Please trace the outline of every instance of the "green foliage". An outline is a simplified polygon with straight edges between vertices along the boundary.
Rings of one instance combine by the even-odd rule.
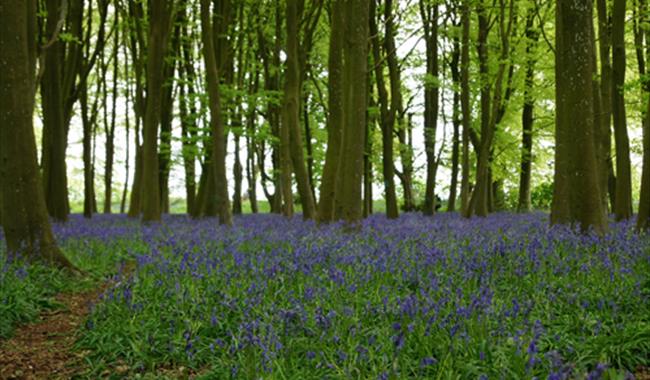
[[[536,186],[531,189],[531,201],[533,208],[541,210],[550,210],[552,202],[553,196],[553,184],[550,182],[545,182]]]

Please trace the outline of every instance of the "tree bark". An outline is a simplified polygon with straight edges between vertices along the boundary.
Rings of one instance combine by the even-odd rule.
[[[133,63],[135,78],[135,96],[134,101],[135,117],[135,128],[134,132],[135,148],[135,161],[134,176],[131,189],[128,216],[131,218],[139,217],[142,211],[142,196],[143,148],[141,141],[141,126],[144,118],[146,105],[144,94],[145,90],[144,77],[144,71],[146,53],[146,49],[143,24],[144,16],[144,10],[141,2],[136,2],[132,0],[128,2],[129,8],[129,16],[133,23],[133,27],[129,32],[130,47]]]
[[[372,37],[372,46],[373,62],[375,74],[375,81],[377,88],[380,107],[380,111],[382,138],[382,158],[386,208],[386,215],[389,219],[393,219],[399,216],[394,176],[395,176],[393,145],[393,138],[395,115],[396,111],[388,108],[388,95],[385,84],[378,31],[376,17],[377,0],[370,0],[370,34]]]
[[[643,161],[639,208],[637,219],[637,228],[639,231],[644,230],[650,230],[650,98],[647,100],[646,115],[643,125]]]
[[[114,19],[114,43],[112,56],[113,62],[112,104],[111,107],[111,116],[110,127],[105,120],[105,134],[106,142],[104,176],[104,198],[103,213],[110,214],[112,210],[113,160],[114,162],[114,138],[115,134],[118,90],[119,64],[118,50],[119,44],[119,12],[115,12]],[[107,93],[106,84],[104,81],[105,94]]]
[[[364,146],[364,135],[366,123],[366,90],[366,78],[369,30],[369,0],[350,0],[344,3],[345,30],[345,37],[343,49],[343,89],[344,121],[342,133],[342,145],[338,171],[339,177],[336,183],[335,210],[335,217],[340,218],[350,224],[356,224],[361,220],[362,214],[361,183],[363,168],[363,149],[358,148]]]
[[[1,194],[3,210],[3,226],[7,248],[10,257],[18,255],[33,260],[41,260],[53,265],[74,270],[72,265],[61,252],[55,242],[47,212],[41,179],[37,162],[36,144],[33,129],[33,114],[35,101],[36,25],[36,1],[8,0],[3,3],[3,9],[0,13],[0,44],[3,52],[7,52],[0,61],[0,157]]]
[[[435,194],[436,160],[435,149],[438,109],[439,88],[437,83],[439,67],[438,62],[438,14],[439,12],[437,3],[424,0],[420,0],[420,12],[424,30],[424,35],[426,46],[426,72],[432,82],[425,81],[424,100],[424,133],[426,160],[426,180],[425,197],[423,213],[426,215],[433,215],[436,207]],[[455,202],[455,183],[450,192],[450,200],[452,200],[451,193]],[[458,55],[456,52],[451,60],[456,59],[456,71],[457,69]],[[458,146],[456,143],[456,162],[457,163]],[[452,174],[452,182],[456,181],[456,176]],[[457,165],[452,167],[452,171],[456,171]],[[450,206],[453,210],[453,201]],[[456,100],[456,91],[454,95]]]
[[[452,76],[452,81],[454,85],[452,105],[453,113],[452,117],[453,131],[452,143],[451,172],[451,179],[449,195],[447,206],[447,211],[452,212],[456,210],[456,205],[460,156],[461,134],[460,130],[462,120],[461,116],[460,101],[461,96],[460,91],[460,39],[456,35],[453,40],[453,49],[450,64],[450,69]],[[437,203],[434,196],[434,210]],[[456,22],[454,26],[459,26]]]
[[[608,12],[607,0],[597,0],[599,57],[600,57],[600,70],[601,122],[599,136],[598,152],[599,170],[599,185],[601,190],[601,199],[603,210],[608,211],[608,193],[612,211],[614,209],[615,199],[616,179],[614,175],[611,151],[612,96],[611,30],[611,21]]]
[[[471,126],[470,92],[469,83],[469,66],[470,62],[469,49],[470,25],[470,19],[469,0],[465,0],[462,5],[461,18],[462,31],[460,72],[461,82],[461,92],[460,96],[462,119],[462,152],[461,175],[461,190],[460,194],[461,200],[461,212],[464,216],[468,216],[470,212],[469,208],[470,190],[469,182],[470,170],[469,165],[470,159],[469,154],[469,142]]]
[[[291,166],[285,161],[283,167],[283,176],[286,176],[285,172],[292,166],[298,188],[304,219],[313,219],[315,215],[315,204],[303,153],[302,140],[302,135],[300,127],[300,118],[299,114],[300,108],[301,81],[299,55],[299,20],[302,18],[298,11],[299,5],[299,0],[287,0],[286,14],[287,28],[287,39],[285,79],[281,132],[281,144],[285,144],[284,159],[288,159],[286,149],[290,152]],[[283,187],[290,182],[290,177],[285,179]],[[286,213],[289,218],[292,213]],[[289,146],[286,146],[287,141]]]
[[[205,62],[208,93],[210,100],[210,123],[212,134],[212,161],[210,166],[214,173],[213,181],[217,198],[217,210],[220,224],[228,225],[232,225],[232,216],[228,192],[225,161],[226,151],[225,131],[222,118],[222,112],[220,100],[219,81],[219,74],[215,55],[210,16],[210,0],[201,0],[201,32],[204,58]]]
[[[42,158],[43,182],[46,204],[49,213],[56,221],[67,221],[68,212],[67,173],[65,159],[67,140],[63,106],[63,75],[60,58],[64,51],[64,46],[56,34],[61,13],[62,0],[46,0],[46,7],[47,12],[46,31],[47,39],[54,38],[53,42],[43,53],[45,66],[41,83],[41,99],[43,114]]]
[[[171,49],[164,60],[163,67],[161,107],[160,130],[158,156],[159,167],[158,176],[160,203],[160,209],[162,213],[169,213],[170,209],[169,188],[169,177],[172,163],[171,158],[172,126],[174,118],[174,100],[173,96],[174,82],[174,75],[176,67],[177,57],[181,54],[180,41],[181,36],[180,25],[182,20],[180,15],[176,14],[174,32],[171,38]]]
[[[146,108],[144,118],[143,135],[142,172],[141,186],[142,216],[142,222],[152,222],[161,220],[159,176],[158,143],[158,132],[161,115],[161,107],[164,77],[163,68],[171,26],[172,12],[172,5],[163,0],[151,0],[151,17],[149,23],[149,38],[147,50],[147,91]]]
[[[342,0],[334,0],[331,7],[331,29],[329,45],[328,72],[328,88],[329,92],[328,105],[329,111],[327,127],[327,145],[325,161],[321,182],[318,216],[318,222],[330,222],[334,220],[334,205],[336,182],[339,177],[337,171],[338,170],[342,139],[343,109],[343,65],[344,25],[344,5]]]
[[[591,229],[602,234],[606,229],[605,217],[602,208],[598,179],[594,132],[596,128],[593,109],[593,76],[595,72],[593,56],[592,0],[559,0],[556,9],[556,59],[555,63],[556,79],[556,142],[554,188],[551,216],[551,223],[579,223],[583,233]]]
[[[630,148],[626,122],[624,92],[626,63],[625,50],[625,26],[626,0],[614,0],[612,12],[612,50],[613,54],[612,65],[612,111],[616,151],[616,201],[614,210],[616,220],[624,220],[632,217],[632,200],[631,177]]]
[[[518,203],[517,210],[520,212],[527,212],[531,210],[531,175],[533,140],[534,106],[534,98],[532,94],[534,85],[534,78],[536,61],[534,57],[534,47],[538,38],[538,33],[533,27],[535,12],[534,8],[530,8],[527,15],[525,37],[526,35],[526,75],[524,81],[524,102],[522,110],[522,141]]]

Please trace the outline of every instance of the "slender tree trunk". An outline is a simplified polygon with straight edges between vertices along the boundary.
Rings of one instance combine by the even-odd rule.
[[[307,157],[307,170],[309,183],[313,199],[316,205],[316,195],[314,185],[314,161],[313,152],[312,133],[310,124],[309,103],[309,94],[305,92],[303,103],[303,114],[305,137],[305,146]]]
[[[329,95],[328,104],[329,112],[327,128],[327,148],[321,183],[318,216],[319,222],[329,222],[334,220],[334,205],[336,182],[339,177],[337,172],[339,164],[342,140],[343,108],[343,55],[344,33],[344,17],[343,13],[344,3],[340,0],[334,0],[331,9],[331,31],[329,45],[328,76],[328,85]]]
[[[373,195],[372,186],[373,182],[372,163],[371,159],[372,155],[372,138],[374,122],[367,110],[366,115],[366,124],[364,137],[365,141],[364,158],[364,183],[363,188],[364,192],[363,201],[364,199],[363,218],[370,216],[373,212]],[[372,87],[371,76],[371,71],[368,69],[366,76],[366,83],[368,90],[366,94],[368,109],[372,107],[374,102],[370,93]]]
[[[185,85],[181,83],[179,91],[180,92],[179,105],[182,139],[182,152],[185,175],[186,205],[187,213],[191,214],[195,204],[196,186],[196,169],[195,165],[196,157],[196,133],[195,118],[194,114],[189,114],[188,108],[188,102],[193,102],[193,98],[186,93]],[[190,81],[189,77],[186,77],[186,81]]]
[[[598,34],[600,65],[600,80],[601,110],[600,141],[598,145],[599,153],[599,185],[601,189],[608,189],[601,191],[601,201],[603,205],[603,209],[607,212],[607,193],[609,196],[612,210],[615,204],[615,198],[616,180],[613,169],[613,162],[611,152],[612,97],[612,75],[611,52],[611,22],[608,12],[608,0],[596,0],[598,17]]]
[[[255,156],[257,142],[255,130],[257,114],[257,98],[253,96],[249,99],[246,120],[246,129],[247,163],[246,168],[248,187],[247,191],[251,208],[251,212],[255,214],[259,212],[259,208],[257,198],[257,170]],[[251,76],[251,80],[249,86],[249,94],[256,94],[259,89],[259,72],[255,71]],[[248,42],[252,45],[252,41]]]
[[[637,218],[637,231],[650,230],[650,95],[650,81],[646,78],[642,83],[642,87],[646,100],[646,107],[643,116],[643,157],[640,194],[639,207]],[[648,13],[647,4],[645,0],[639,0],[636,5],[635,23],[634,26],[636,51],[639,70],[639,75],[643,76],[647,74],[646,66],[646,62],[650,62],[650,31],[641,27],[649,20]]]
[[[240,132],[234,132],[235,152],[235,162],[233,168],[234,187],[232,213],[236,215],[242,215],[242,191],[243,171],[243,167],[241,163],[240,154]],[[235,118],[239,120],[240,116],[236,114]],[[241,124],[241,121],[236,122]]]
[[[461,92],[460,97],[462,117],[462,152],[461,175],[461,211],[464,216],[468,216],[471,211],[469,209],[470,189],[469,182],[470,172],[469,165],[470,159],[469,144],[471,124],[470,96],[469,79],[469,66],[470,62],[469,51],[470,23],[470,19],[469,0],[464,0],[462,6],[461,22],[462,30],[460,74],[461,80]]]
[[[435,82],[425,82],[424,105],[424,133],[426,160],[426,182],[424,207],[423,211],[425,215],[433,215],[436,207],[435,194],[435,178],[436,174],[435,149],[438,109],[439,88]],[[426,46],[426,72],[430,80],[437,79],[439,70],[438,63],[438,4],[424,0],[420,0],[420,11],[424,29],[424,35]],[[454,199],[455,197],[455,188],[453,188]],[[455,176],[452,176],[452,180],[455,180]]]
[[[594,138],[595,123],[593,109],[593,76],[595,72],[593,55],[592,0],[559,0],[556,9],[556,60],[555,64],[556,76],[556,145],[554,187],[551,223],[579,223],[584,232],[593,228],[598,233],[605,232],[606,226],[600,198]]]
[[[105,196],[104,199],[103,212],[110,215],[112,206],[112,188],[114,152],[114,140],[116,124],[118,88],[119,67],[118,63],[119,31],[119,12],[115,12],[114,25],[115,34],[114,38],[113,55],[113,69],[112,98],[111,117],[110,126],[105,120],[105,131],[106,145],[105,156],[104,179],[104,192]],[[106,83],[104,82],[105,95],[107,92]]]
[[[161,217],[159,177],[158,142],[158,132],[161,115],[161,107],[164,77],[164,59],[166,55],[168,39],[170,32],[173,6],[162,0],[151,0],[151,16],[149,24],[149,39],[147,53],[147,96],[143,130],[142,181],[141,197],[143,214],[142,221],[146,222],[159,221]]]
[[[33,129],[33,119],[35,87],[36,40],[36,1],[9,0],[3,3],[3,8],[0,14],[0,45],[7,53],[0,61],[0,157],[1,192],[4,236],[9,256],[19,255],[34,260],[42,260],[56,266],[75,269],[57,247],[49,222],[37,160],[36,144]]]
[[[130,172],[130,120],[129,112],[126,112],[124,117],[125,121],[125,174],[120,205],[120,213],[124,214],[126,210],[126,201],[128,192],[128,188]],[[131,97],[130,86],[127,84],[125,91],[125,105],[127,110],[131,110]],[[125,60],[125,76],[128,78],[129,69],[128,60]],[[126,47],[125,50],[125,57],[126,53]]]
[[[616,145],[616,197],[615,212],[616,220],[624,220],[632,217],[631,169],[629,140],[626,123],[624,91],[626,63],[625,50],[625,26],[626,0],[614,0],[612,15],[612,45],[613,49],[612,72],[612,113],[614,125],[614,133]]]
[[[93,187],[94,187],[92,151],[92,141],[94,118],[89,115],[88,102],[88,92],[86,86],[81,90],[80,101],[82,116],[83,135],[82,140],[82,152],[84,167],[84,206],[83,213],[85,218],[91,218],[94,211],[94,194]],[[96,115],[96,110],[97,100],[95,100],[95,105],[91,114]]]
[[[146,51],[143,23],[144,15],[144,11],[141,2],[129,1],[129,16],[133,23],[133,27],[130,31],[130,48],[134,65],[133,65],[135,77],[135,95],[134,99],[135,117],[135,128],[134,132],[135,140],[135,161],[134,176],[131,189],[128,216],[131,218],[139,217],[142,211],[142,197],[143,147],[141,143],[141,127],[145,112],[146,107],[144,93],[144,71]]]
[[[386,214],[389,219],[397,218],[399,215],[394,177],[395,176],[393,146],[393,138],[395,114],[395,110],[389,110],[388,105],[388,94],[385,85],[379,38],[376,17],[377,0],[370,0],[370,34],[372,37],[372,49],[374,69],[380,107],[381,126],[382,136],[382,158],[386,208]]]
[[[225,129],[222,120],[219,85],[219,74],[215,55],[210,16],[210,4],[209,0],[201,0],[201,32],[203,47],[203,51],[205,62],[208,93],[210,100],[210,123],[212,134],[212,161],[210,166],[214,173],[213,181],[217,198],[217,208],[220,224],[228,225],[232,225],[232,216],[228,192],[225,161],[226,153]]]
[[[461,126],[460,93],[460,39],[456,36],[453,41],[453,47],[452,56],[450,62],[450,69],[452,76],[452,81],[454,85],[452,105],[453,111],[452,121],[453,127],[452,147],[451,168],[451,179],[449,195],[447,206],[447,211],[452,212],[456,210],[456,203],[457,195],[460,154],[460,130]],[[436,200],[434,197],[434,209],[436,206]]]
[[[641,185],[639,207],[637,219],[637,230],[650,230],[650,97],[647,101],[646,116],[643,126],[643,163]]]
[[[336,183],[335,200],[335,215],[349,223],[358,223],[362,216],[361,184],[363,168],[363,149],[358,148],[364,146],[364,133],[366,125],[367,95],[366,81],[369,29],[369,0],[350,0],[344,3],[343,17],[345,17],[344,28],[346,37],[343,49],[343,97],[344,113],[342,136],[342,145],[338,171],[339,177]]]
[[[524,102],[522,110],[522,142],[520,172],[519,193],[517,210],[520,212],[527,212],[531,210],[531,171],[533,142],[534,106],[534,99],[532,95],[534,84],[535,65],[536,61],[533,57],[533,50],[539,34],[533,28],[533,24],[535,15],[535,11],[531,8],[528,12],[526,23],[526,74],[524,82]]]
[[[46,35],[48,39],[53,38],[57,39],[43,52],[45,65],[41,85],[41,99],[43,114],[42,160],[43,184],[47,209],[50,215],[57,221],[66,221],[68,214],[67,174],[65,159],[67,140],[62,99],[63,99],[63,76],[60,58],[64,49],[62,42],[55,36],[60,17],[62,4],[60,0],[47,0],[45,4],[48,16],[46,23]]]
[[[301,16],[298,11],[299,0],[287,0],[286,14],[287,26],[287,54],[285,74],[285,81],[281,133],[282,137],[289,140],[281,140],[281,145],[288,142],[289,146],[285,146],[284,159],[287,159],[287,149],[289,152],[299,193],[304,219],[311,219],[315,218],[315,204],[303,153],[299,114],[300,106],[301,80],[299,61],[299,23]],[[283,177],[290,166],[287,162],[283,164]],[[283,186],[290,182],[290,177],[285,179]],[[291,216],[291,213],[287,212],[287,216]]]

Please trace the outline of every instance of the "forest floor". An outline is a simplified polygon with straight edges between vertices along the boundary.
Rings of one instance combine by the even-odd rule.
[[[43,379],[48,378],[61,379],[70,378],[82,371],[85,365],[84,358],[88,351],[75,351],[74,347],[80,325],[84,322],[90,310],[90,305],[96,303],[100,294],[111,284],[107,281],[97,288],[81,292],[65,292],[56,296],[56,301],[61,304],[60,308],[43,312],[35,322],[24,325],[17,328],[13,337],[4,342],[0,342],[0,379]]]
[[[41,312],[37,320],[17,327],[10,339],[0,341],[0,380],[23,380],[83,378],[89,376],[88,363],[85,359],[91,351],[75,349],[75,344],[79,336],[83,332],[82,325],[91,311],[92,306],[101,301],[100,295],[112,286],[116,285],[115,280],[110,279],[97,286],[83,291],[75,290],[61,292],[54,297],[58,307]],[[101,378],[127,376],[130,371],[129,366],[120,361],[112,364],[101,373]],[[183,378],[191,377],[196,372],[183,367],[176,368],[162,368],[157,372],[164,377]],[[123,276],[133,271],[135,264],[131,261],[123,270]]]
[[[364,221],[362,229],[352,235],[341,225],[318,226],[299,220],[267,215],[238,217],[234,227],[218,226],[215,220],[192,221],[180,216],[169,216],[158,226],[144,226],[123,216],[97,217],[91,223],[79,217],[54,228],[61,247],[75,265],[89,275],[76,279],[48,267],[0,258],[0,379],[137,378],[143,379],[234,378],[445,378],[454,373],[460,378],[548,378],[650,379],[650,236],[634,234],[630,223],[611,223],[607,236],[583,236],[568,228],[548,227],[547,214],[505,214],[467,221],[454,214],[439,214],[434,219],[406,213],[397,223],[376,215]]]

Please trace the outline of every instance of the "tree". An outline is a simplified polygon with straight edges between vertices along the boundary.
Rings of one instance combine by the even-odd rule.
[[[327,128],[328,133],[326,154],[321,183],[318,216],[319,222],[329,222],[334,220],[334,205],[336,182],[339,177],[337,173],[341,149],[343,116],[343,55],[344,29],[343,0],[334,0],[331,7],[331,17],[328,66],[329,114]]]
[[[433,215],[435,208],[435,184],[436,168],[435,147],[437,124],[439,91],[437,82],[438,78],[438,7],[437,3],[426,0],[420,0],[420,9],[421,17],[424,29],[424,35],[426,46],[426,66],[427,80],[425,81],[424,102],[425,107],[424,114],[424,131],[426,162],[426,182],[424,208],[424,215]]]
[[[456,210],[456,203],[457,195],[460,154],[461,136],[460,128],[462,120],[461,116],[460,101],[461,94],[460,93],[461,82],[460,75],[460,58],[461,52],[459,35],[453,36],[453,50],[451,54],[451,58],[449,64],[454,87],[452,104],[453,110],[452,121],[453,127],[451,167],[451,179],[449,195],[447,206],[447,211],[452,212]],[[455,20],[454,26],[460,26]]]
[[[112,203],[113,170],[114,152],[114,142],[116,123],[117,100],[118,94],[119,64],[118,50],[120,42],[119,37],[119,12],[115,12],[114,21],[114,43],[112,55],[113,63],[112,103],[112,108],[110,126],[106,119],[104,119],[106,143],[104,176],[105,190],[104,204],[103,213],[111,213]],[[106,77],[104,74],[104,96],[107,92],[106,85]]]
[[[212,158],[207,170],[213,171],[212,181],[215,188],[218,215],[220,224],[228,225],[232,225],[232,215],[228,193],[225,158],[226,154],[225,129],[223,124],[219,85],[219,75],[215,53],[211,22],[210,4],[209,0],[201,0],[200,15],[201,13],[201,35],[206,72],[207,90],[208,88],[210,115],[210,126],[212,134]]]
[[[592,229],[602,234],[606,228],[604,213],[602,209],[597,169],[594,131],[596,127],[594,119],[593,90],[594,60],[592,14],[593,5],[591,0],[559,0],[556,7],[556,51],[555,62],[556,84],[556,136],[554,187],[551,215],[551,223],[579,223],[583,232]]]
[[[461,24],[462,28],[461,47],[460,70],[461,91],[460,98],[462,118],[462,152],[461,175],[461,211],[464,216],[469,215],[470,211],[469,209],[470,189],[469,181],[470,173],[469,141],[472,121],[471,120],[470,98],[469,73],[470,58],[469,54],[470,22],[470,17],[469,0],[465,0],[462,5],[461,14]]]
[[[480,1],[477,8],[478,18],[478,41],[477,50],[479,61],[479,72],[481,76],[481,92],[480,96],[481,110],[481,134],[479,148],[477,152],[476,186],[472,195],[469,208],[466,217],[474,214],[478,216],[486,216],[491,208],[492,181],[490,165],[492,159],[493,141],[497,125],[503,115],[502,93],[506,69],[509,64],[509,56],[510,52],[509,41],[514,26],[514,1],[511,0],[508,13],[508,17],[506,20],[506,7],[505,0],[499,0],[499,7],[498,24],[501,45],[498,68],[493,86],[489,80],[488,41],[490,29],[490,19],[486,5],[484,1]]]
[[[0,46],[3,52],[7,52],[0,61],[0,138],[0,166],[3,225],[7,247],[10,256],[19,255],[34,260],[42,260],[59,267],[74,269],[56,245],[48,217],[37,161],[36,143],[33,128],[34,95],[36,86],[35,67],[37,57],[36,40],[36,1],[10,0],[4,2],[0,17]]]
[[[286,14],[287,36],[287,53],[281,129],[281,146],[283,150],[283,170],[282,174],[285,178],[283,187],[291,183],[285,171],[294,172],[305,219],[313,219],[315,215],[315,204],[303,153],[299,114],[301,93],[301,72],[299,58],[299,23],[302,18],[302,9],[304,5],[304,0],[287,0]],[[287,159],[291,159],[291,163],[286,163]],[[291,216],[290,212],[285,216]]]
[[[344,21],[343,69],[343,116],[342,144],[338,169],[339,177],[336,183],[335,200],[335,216],[349,223],[358,223],[362,216],[361,183],[363,168],[363,151],[365,130],[366,126],[367,92],[366,79],[369,30],[369,4],[371,0],[349,0],[344,3],[344,10],[342,14]]]
[[[158,135],[161,113],[164,58],[166,54],[169,34],[170,34],[173,9],[173,3],[163,0],[151,0],[150,5],[150,13],[147,58],[147,95],[143,129],[143,138],[141,199],[142,203],[142,222],[160,221],[161,215],[159,184]]]
[[[537,41],[539,34],[533,25],[535,16],[536,9],[532,7],[528,10],[526,21],[526,28],[525,32],[526,42],[526,66],[524,88],[524,102],[522,110],[522,143],[520,173],[518,200],[517,211],[524,212],[530,211],[531,207],[531,185],[532,167],[533,132],[534,114],[534,101],[533,93],[536,58],[534,56],[534,47]]]
[[[598,36],[600,64],[600,87],[601,109],[599,140],[597,147],[598,151],[599,173],[599,184],[601,189],[608,189],[601,191],[601,200],[605,213],[608,209],[608,204],[607,195],[609,195],[612,210],[615,204],[616,179],[614,175],[613,162],[611,152],[612,97],[611,28],[611,18],[608,11],[608,0],[597,0],[598,26]]]
[[[650,230],[650,117],[646,116],[643,126],[643,159],[642,178],[640,196],[639,209],[637,219],[637,230]],[[650,115],[650,98],[647,102],[646,115]]]
[[[394,126],[397,110],[391,107],[389,110],[389,99],[385,84],[381,52],[381,47],[376,18],[377,0],[370,0],[370,33],[372,37],[372,52],[375,75],[375,82],[377,89],[380,107],[380,119],[382,135],[382,158],[386,207],[386,214],[388,218],[397,218],[399,214],[394,178],[395,173],[393,153],[393,140]],[[389,52],[390,55],[395,52]]]
[[[612,64],[612,111],[616,151],[616,191],[614,212],[617,220],[629,219],[632,215],[632,203],[631,172],[629,139],[627,129],[625,110],[624,88],[626,64],[625,51],[625,26],[626,0],[614,0],[612,11],[612,51],[613,55]]]

